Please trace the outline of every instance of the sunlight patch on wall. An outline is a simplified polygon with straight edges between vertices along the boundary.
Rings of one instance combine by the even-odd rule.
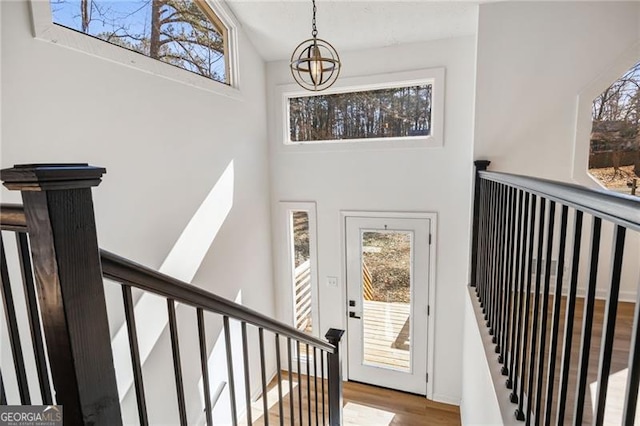
[[[190,220],[158,270],[163,273],[186,282],[191,283],[216,236],[232,209],[234,192],[234,164],[232,160]],[[149,293],[144,293],[136,304],[135,313],[138,324],[138,336],[141,362],[144,364],[167,325],[168,321],[166,305],[166,299]],[[112,344],[119,396],[121,402],[132,388],[133,380],[133,373],[131,365],[126,324],[123,324],[114,337]]]
[[[167,257],[159,269],[159,271],[186,282],[191,282],[218,232],[231,210],[233,204],[234,182],[234,164],[232,160],[185,228]]]

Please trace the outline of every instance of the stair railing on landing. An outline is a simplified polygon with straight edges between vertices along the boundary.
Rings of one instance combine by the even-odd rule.
[[[603,425],[607,416],[609,424],[634,425],[640,382],[640,292],[637,275],[626,274],[636,296],[631,333],[627,325],[625,333],[616,332],[620,300],[623,266],[632,271],[638,266],[631,246],[624,241],[640,240],[640,198],[537,178],[486,171],[490,161],[476,161],[476,171],[471,273],[471,281],[495,348],[495,362],[502,364],[501,372],[506,377],[505,386],[511,390],[510,399],[515,409],[515,418],[528,424],[584,424]],[[612,373],[625,373],[625,387],[613,387]],[[603,312],[596,310],[597,289],[604,290]],[[611,247],[611,262],[601,254],[603,247]],[[586,259],[581,247],[590,239],[590,253]],[[598,273],[604,266],[608,276]],[[589,366],[597,359],[597,369]],[[585,289],[584,297],[579,293],[580,287]]]
[[[227,366],[227,378],[232,424],[239,423],[236,395],[236,380],[244,380],[247,425],[252,423],[248,336],[247,327],[255,327],[258,331],[264,424],[269,425],[268,387],[264,353],[270,345],[264,335],[271,335],[276,358],[278,424],[302,424],[305,417],[308,423],[342,425],[342,383],[339,344],[343,330],[330,329],[326,335],[328,343],[241,305],[98,248],[91,187],[99,185],[105,169],[84,164],[61,165],[24,165],[0,171],[0,177],[8,190],[21,190],[24,206],[2,205],[0,217],[1,230],[15,233],[36,370],[39,398],[31,398],[35,390],[30,388],[3,242],[0,233],[0,264],[3,305],[13,360],[20,404],[29,405],[35,399],[46,405],[62,404],[65,425],[95,424],[114,425],[123,423],[114,366],[104,290],[103,277],[121,284],[140,425],[149,424],[142,367],[139,354],[136,321],[132,287],[166,298],[178,412],[181,426],[188,423],[183,378],[176,303],[196,311],[206,422],[213,423],[205,316],[213,314],[222,316]],[[231,341],[231,321],[240,322],[243,356],[234,356]],[[0,371],[0,405],[15,404],[19,401],[8,401],[4,382]],[[243,362],[244,377],[235,377],[234,362]],[[283,369],[288,372],[288,398],[283,395]],[[301,365],[302,353],[307,353],[305,374]],[[301,392],[306,377],[306,402]],[[296,375],[298,392],[294,394],[293,379]],[[286,351],[286,366],[282,351]]]

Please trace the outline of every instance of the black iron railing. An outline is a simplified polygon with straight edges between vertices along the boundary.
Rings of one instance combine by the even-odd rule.
[[[277,408],[272,418],[279,424],[302,424],[304,419],[315,419],[316,424],[342,424],[342,387],[340,355],[338,349],[343,331],[332,329],[326,335],[328,343],[310,336],[248,308],[98,248],[90,187],[98,185],[105,170],[83,164],[69,165],[38,165],[18,166],[1,172],[4,186],[22,191],[24,206],[2,205],[0,221],[2,231],[15,233],[32,345],[39,383],[38,400],[47,405],[56,403],[64,406],[64,424],[123,424],[111,346],[104,291],[103,277],[121,284],[139,421],[149,425],[142,364],[137,333],[133,288],[163,297],[166,301],[177,402],[180,424],[187,424],[187,403],[184,390],[179,333],[176,305],[195,310],[203,388],[206,423],[212,424],[212,406],[217,398],[211,391],[205,316],[216,315],[222,318],[227,364],[227,381],[232,422],[239,424],[236,396],[236,382],[243,379],[245,385],[246,423],[252,425],[248,327],[257,328],[264,424],[269,425],[270,409],[267,403],[268,377],[270,373],[265,365],[265,351],[268,346],[276,352]],[[30,389],[11,284],[6,261],[5,247],[0,235],[0,254],[3,304],[15,370],[19,401],[8,401],[0,371],[0,404],[32,404],[34,389]],[[230,321],[239,321],[242,341],[242,360],[232,354]],[[244,365],[244,377],[235,377],[233,364],[239,362]],[[283,396],[283,372],[288,376],[289,395]],[[306,371],[301,371],[300,353],[306,353]],[[292,378],[297,376],[298,394],[294,395]],[[307,398],[303,400],[302,389],[305,378]]]
[[[628,368],[624,396],[608,393],[614,347],[626,239],[640,237],[640,199],[554,181],[486,171],[489,161],[478,161],[475,188],[471,285],[474,287],[495,347],[496,361],[502,364],[502,374],[507,377],[505,385],[511,390],[511,402],[516,404],[515,417],[529,424],[603,424],[607,408],[607,398],[621,400],[622,412],[621,424],[634,424],[640,378],[640,299],[629,309],[633,311],[633,329],[628,340],[616,340],[616,357]],[[600,284],[606,295],[603,301],[596,301],[599,268],[609,267],[609,277]],[[610,265],[602,265],[601,248],[610,245],[612,252]],[[595,380],[597,388],[592,402],[588,404],[588,381]],[[581,255],[582,246],[587,237],[591,241],[588,259]],[[613,231],[612,239],[603,238],[603,223]],[[637,259],[628,259],[625,266],[633,270],[637,265]],[[597,370],[588,366],[595,356],[598,363]],[[604,306],[603,312],[596,311],[596,304]],[[639,281],[637,276],[631,278],[635,287]],[[583,229],[588,220],[592,229]]]

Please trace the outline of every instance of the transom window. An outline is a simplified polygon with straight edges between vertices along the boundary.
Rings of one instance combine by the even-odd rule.
[[[82,33],[223,83],[230,84],[228,52],[228,31],[226,27],[205,0],[52,0],[50,4],[53,23]]]
[[[345,150],[435,148],[443,146],[445,71],[443,67],[372,75],[347,77],[339,79],[334,86],[320,93],[309,93],[292,84],[277,86],[276,95],[282,102],[282,107],[276,110],[276,120],[282,124],[277,129],[281,149],[285,151],[311,152]]]
[[[432,96],[432,83],[381,89],[324,95],[304,96],[289,98],[289,125],[290,139],[291,143],[302,142],[334,141],[381,138],[400,138],[430,135],[432,118],[431,112]]]
[[[429,136],[431,129],[431,84],[416,85],[327,95],[303,96],[289,99],[289,129],[291,142],[305,142],[334,141],[347,139],[396,138],[416,136]]]

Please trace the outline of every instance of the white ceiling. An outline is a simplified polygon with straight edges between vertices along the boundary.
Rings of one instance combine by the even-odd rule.
[[[413,1],[316,0],[318,37],[324,39],[333,45],[338,52],[371,48],[475,34],[477,25],[477,14],[478,2],[442,1]],[[227,4],[240,23],[253,44],[266,61],[290,59],[291,53],[298,44],[311,36],[312,0],[227,0]]]

